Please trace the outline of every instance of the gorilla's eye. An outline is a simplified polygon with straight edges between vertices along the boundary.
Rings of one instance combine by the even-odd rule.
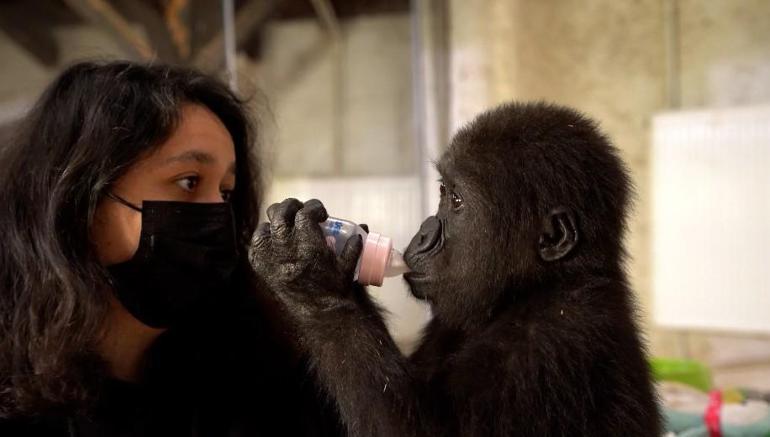
[[[442,182],[440,185],[440,191],[441,197],[445,196],[446,194],[446,188],[444,184]]]
[[[452,208],[456,210],[463,206],[463,200],[461,196],[454,192],[452,192],[450,196],[451,200]]]

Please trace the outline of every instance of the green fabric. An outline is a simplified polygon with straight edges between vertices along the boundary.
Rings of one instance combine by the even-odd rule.
[[[708,392],[712,387],[710,371],[706,366],[699,362],[692,360],[661,358],[653,358],[650,363],[654,378],[657,380],[681,382],[698,389],[704,392]]]

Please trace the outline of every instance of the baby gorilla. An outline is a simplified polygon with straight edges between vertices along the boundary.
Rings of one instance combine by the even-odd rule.
[[[431,393],[443,393],[439,414],[458,435],[577,436],[660,436],[659,417],[649,371],[634,320],[633,300],[624,271],[623,237],[630,192],[629,176],[617,153],[593,122],[570,109],[540,103],[505,105],[483,114],[459,132],[437,166],[442,176],[441,199],[437,215],[426,220],[406,251],[407,262],[414,271],[406,276],[414,295],[429,300],[434,313],[421,346],[410,360]]]
[[[360,436],[660,436],[660,419],[648,366],[635,322],[633,297],[624,272],[623,236],[630,194],[629,175],[614,149],[591,121],[571,109],[541,103],[505,105],[483,114],[459,132],[437,166],[443,178],[438,213],[426,220],[406,251],[406,260],[414,272],[405,275],[414,295],[430,302],[434,315],[416,352],[408,359],[400,354],[387,332],[379,312],[362,290],[347,293],[337,284],[326,288],[291,280],[295,287],[273,287],[298,321],[299,335],[313,362],[316,373],[338,407],[349,434]],[[295,201],[273,207],[275,230],[285,234],[296,218],[298,232],[308,226],[299,224],[326,218],[318,201],[302,205]],[[354,253],[361,243],[353,242],[333,271],[318,277],[340,285],[340,275],[354,268]],[[267,283],[277,283],[271,267],[304,273],[305,268],[257,264],[257,272],[267,276]],[[322,236],[313,234],[318,247],[323,246]],[[317,250],[308,260],[322,257]],[[265,234],[260,247],[268,247]]]

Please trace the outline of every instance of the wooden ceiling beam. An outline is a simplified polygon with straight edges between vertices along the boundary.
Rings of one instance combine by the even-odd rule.
[[[58,18],[56,13],[65,8],[58,9],[46,1],[38,0],[26,1],[0,1],[0,30],[5,34],[16,44],[42,65],[46,67],[53,67],[58,64],[60,53],[58,44],[51,30],[53,21]]]
[[[101,27],[117,37],[118,41],[130,55],[141,60],[152,60],[156,58],[156,53],[152,45],[148,39],[134,28],[112,5],[105,0],[64,0],[67,5],[81,16],[87,21],[96,26]]]
[[[111,0],[117,12],[130,22],[141,24],[145,30],[148,41],[152,48],[156,51],[158,58],[166,62],[177,63],[182,62],[186,54],[184,47],[176,44],[172,37],[172,31],[168,21],[164,16],[164,12],[159,10],[143,1],[135,0]]]

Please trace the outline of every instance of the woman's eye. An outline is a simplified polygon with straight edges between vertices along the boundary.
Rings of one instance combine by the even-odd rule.
[[[452,208],[456,210],[463,206],[463,200],[461,196],[453,192],[451,194],[451,198]]]
[[[186,191],[191,192],[197,187],[200,181],[200,177],[196,176],[189,176],[180,179],[176,181],[177,185],[181,188]]]

